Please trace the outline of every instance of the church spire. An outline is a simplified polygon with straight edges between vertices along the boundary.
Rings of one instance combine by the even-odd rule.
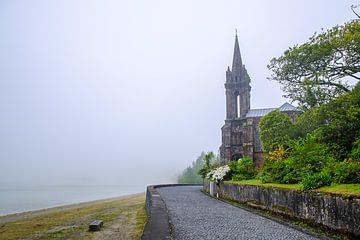
[[[232,72],[234,75],[235,76],[241,76],[242,65],[242,61],[241,57],[240,50],[239,46],[237,33],[236,32],[235,40],[234,53],[233,57]]]

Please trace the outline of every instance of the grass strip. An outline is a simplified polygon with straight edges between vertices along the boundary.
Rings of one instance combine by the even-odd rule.
[[[350,196],[355,196],[360,197],[360,184],[332,184],[331,186],[327,186],[316,189],[311,191],[315,192],[319,192],[335,194]],[[301,185],[299,184],[290,184],[268,183],[262,183],[260,180],[256,179],[249,179],[251,180],[233,181],[225,181],[225,183],[237,184],[242,185],[251,185],[256,186],[271,187],[297,190],[301,190]]]
[[[117,239],[139,239],[146,221],[146,215],[144,207],[145,199],[145,194],[137,194],[121,198],[111,200],[97,201],[93,203],[85,203],[67,207],[67,206],[62,207],[58,210],[41,210],[41,214],[34,213],[32,217],[31,213],[22,214],[26,217],[22,217],[21,213],[14,219],[11,215],[0,217],[0,239],[4,240],[23,239],[91,239],[105,231],[109,234],[119,231]],[[88,231],[88,224],[96,219],[104,220],[104,224],[102,231],[93,233]],[[11,220],[8,223],[7,218]],[[121,233],[122,229],[125,232]]]

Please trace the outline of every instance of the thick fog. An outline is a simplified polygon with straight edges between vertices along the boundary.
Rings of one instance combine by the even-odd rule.
[[[146,184],[176,181],[177,175],[203,151],[218,151],[221,142],[220,131],[225,115],[225,94],[224,85],[226,67],[231,64],[234,45],[235,28],[237,27],[242,58],[252,80],[251,108],[277,107],[285,103],[279,85],[266,79],[270,74],[266,67],[272,57],[278,56],[289,47],[306,41],[313,33],[345,22],[355,18],[349,7],[359,1],[314,1],[310,0],[296,1],[235,1],[183,0],[179,1],[159,0],[144,1],[34,0],[0,0],[0,184]]]

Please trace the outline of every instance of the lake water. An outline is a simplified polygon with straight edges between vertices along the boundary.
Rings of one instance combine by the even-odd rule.
[[[40,209],[64,205],[76,203],[96,200],[127,195],[146,191],[146,186],[118,186],[114,185],[112,186],[44,186],[28,187],[30,186],[22,187],[6,187],[0,186],[0,215],[4,215],[14,213]]]

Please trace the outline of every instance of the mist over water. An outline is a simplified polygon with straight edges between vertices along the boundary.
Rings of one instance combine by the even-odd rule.
[[[37,185],[35,186],[20,186],[9,188],[0,188],[0,216],[8,214],[52,207],[76,203],[109,198],[128,195],[131,194],[143,192],[146,186],[121,185],[107,186],[98,186],[94,185],[88,186],[61,186],[57,185],[45,186]]]
[[[252,80],[251,108],[280,107],[285,101],[278,85],[266,79],[270,74],[266,67],[270,59],[279,55],[289,47],[306,41],[314,32],[346,22],[354,17],[349,7],[355,1],[288,1],[284,0],[268,1],[174,1],[156,0],[152,1],[76,0],[49,1],[45,0],[1,0],[0,8],[0,214],[109,197],[143,191],[146,185],[176,182],[177,175],[204,151],[218,151],[221,142],[220,131],[225,115],[225,72],[232,59],[235,31],[237,27],[242,58]]]

